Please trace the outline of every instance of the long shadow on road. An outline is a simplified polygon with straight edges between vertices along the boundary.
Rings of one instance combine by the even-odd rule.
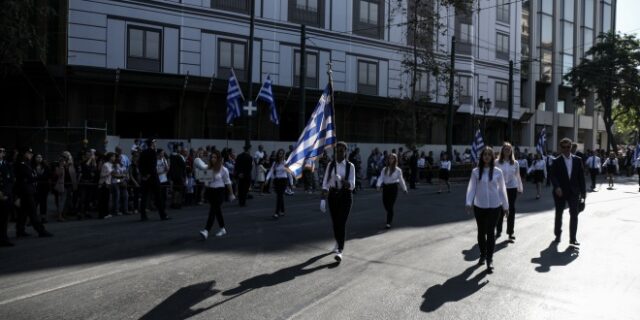
[[[424,300],[420,308],[424,312],[431,312],[435,311],[441,307],[446,303],[451,302],[458,302],[474,294],[483,288],[490,281],[486,280],[481,282],[487,274],[486,269],[476,275],[472,278],[468,279],[481,265],[476,264],[468,268],[461,274],[449,279],[442,284],[438,284],[431,287],[427,290],[423,296]]]
[[[553,240],[547,248],[540,252],[540,257],[532,258],[531,263],[540,265],[535,268],[536,272],[544,273],[549,272],[552,266],[566,266],[578,258],[579,254],[579,249],[575,247],[569,246],[562,252],[558,252],[558,244]]]

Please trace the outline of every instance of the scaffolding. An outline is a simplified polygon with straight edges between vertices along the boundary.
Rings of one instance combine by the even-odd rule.
[[[85,147],[95,149],[100,152],[104,152],[107,139],[107,124],[103,127],[97,127],[89,126],[88,121],[85,120],[83,126],[73,126],[70,122],[65,126],[50,126],[48,120],[41,126],[0,125],[0,145],[8,148],[18,148],[28,146],[33,148],[34,152],[43,154],[45,159],[54,160],[64,151],[68,151],[74,154],[81,151]]]

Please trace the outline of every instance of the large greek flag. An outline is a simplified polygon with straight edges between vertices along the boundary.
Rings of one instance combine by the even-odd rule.
[[[480,130],[478,129],[475,136],[474,140],[472,144],[471,153],[472,160],[474,164],[478,162],[479,158],[479,153],[481,152],[485,145],[484,144],[483,138]]]
[[[543,156],[545,155],[545,151],[546,135],[546,129],[547,128],[543,127],[540,133],[537,143],[536,148],[537,152],[541,154]]]
[[[258,96],[258,100],[262,100],[269,104],[270,112],[270,119],[274,124],[279,125],[279,118],[278,116],[274,98],[273,97],[271,82],[270,75],[268,75],[260,91]]]
[[[330,82],[326,87],[315,109],[301,135],[294,150],[286,161],[286,167],[296,178],[301,176],[305,159],[315,159],[324,152],[324,150],[334,146],[336,142],[336,134],[334,125],[333,90]]]
[[[228,85],[227,100],[227,115],[226,120],[227,124],[231,124],[235,118],[241,117],[241,106],[244,100],[242,92],[235,74],[232,68],[231,70],[231,75],[229,79]]]

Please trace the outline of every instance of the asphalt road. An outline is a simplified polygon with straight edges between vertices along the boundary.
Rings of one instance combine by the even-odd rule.
[[[487,274],[484,267],[477,267],[476,222],[463,211],[466,183],[454,185],[452,194],[436,194],[434,186],[422,185],[408,195],[400,195],[393,229],[386,232],[380,194],[370,190],[357,194],[348,225],[348,238],[343,262],[338,266],[328,252],[333,246],[329,216],[319,211],[317,195],[298,194],[286,198],[287,215],[278,221],[270,219],[275,203],[274,196],[255,197],[245,209],[233,204],[224,207],[228,236],[200,241],[198,232],[205,224],[208,207],[202,206],[170,211],[173,220],[162,222],[152,213],[148,222],[138,222],[134,216],[116,217],[107,221],[95,220],[47,224],[56,237],[48,239],[31,238],[15,240],[17,247],[0,249],[0,319],[424,319],[640,319],[640,258],[640,195],[635,177],[611,190],[602,189],[588,195],[586,211],[581,214],[578,237],[582,248],[573,251],[568,244],[568,213],[565,213],[565,233],[560,245],[553,244],[553,205],[548,188],[541,200],[535,200],[534,186],[528,183],[517,203],[516,244],[507,244],[504,236],[498,239],[494,274]]]

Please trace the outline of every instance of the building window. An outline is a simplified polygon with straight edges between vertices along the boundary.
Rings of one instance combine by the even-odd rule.
[[[291,22],[322,28],[324,27],[324,0],[289,0],[288,19]]]
[[[378,71],[377,72],[378,67],[377,63],[373,62],[365,61],[358,61],[358,87],[357,89],[358,93],[370,95],[378,95],[378,83],[377,79]]]
[[[464,11],[459,11],[457,8],[456,11],[455,34],[458,41],[456,49],[457,53],[464,54],[471,54],[472,43],[473,33],[473,25],[472,18],[470,14]]]
[[[458,104],[472,104],[472,77],[468,76],[464,76],[460,75],[462,76],[458,76]]]
[[[128,27],[128,45],[127,68],[131,69],[154,72],[161,72],[161,30],[156,29],[137,27]]]
[[[509,35],[507,34],[501,33],[497,33],[496,36],[496,58],[499,59],[508,60],[509,58]]]
[[[610,0],[604,0],[606,1],[602,1],[602,31],[603,33],[607,33],[612,30],[612,6],[610,2]]]
[[[540,4],[541,12],[546,14],[553,15],[553,8],[554,0],[540,0]]]
[[[383,35],[384,18],[383,1],[379,0],[354,0],[354,6],[353,33],[364,36],[382,39]]]
[[[497,11],[497,15],[496,17],[497,21],[506,23],[510,23],[510,0],[498,0],[496,6]]]
[[[418,72],[416,82],[416,98],[420,99],[421,98],[428,98],[429,96],[429,73],[425,72]]]
[[[306,69],[305,88],[318,88],[318,56],[316,53],[312,53],[306,52]],[[300,51],[296,50],[294,54],[294,80],[293,82],[295,87],[300,87],[300,58],[301,56]]]
[[[582,10],[583,17],[582,21],[583,21],[581,33],[582,33],[582,45],[580,46],[582,49],[582,55],[589,50],[592,46],[594,42],[594,31],[595,27],[594,8],[594,0],[583,0],[582,4],[583,12]]]
[[[218,48],[219,49],[218,54],[219,59],[218,64],[218,77],[225,79],[230,77],[232,67],[236,75],[236,76],[239,81],[244,81],[248,80],[246,43],[244,42],[225,40],[220,40]]]
[[[225,10],[247,14],[250,14],[250,0],[211,0],[211,7],[217,9]]]
[[[541,66],[540,75],[540,80],[543,82],[551,82],[552,78],[553,67],[552,62],[552,51],[547,49],[541,49],[541,63],[540,68]]]
[[[409,0],[408,7],[407,36],[407,44],[411,46],[416,42],[417,47],[429,50],[432,50],[435,30],[435,24],[433,19],[435,7],[435,3],[433,0],[427,1],[422,1],[416,9],[414,0]],[[414,41],[414,35],[416,38]]]
[[[508,106],[508,85],[505,83],[500,82],[496,82],[495,85],[495,107],[498,108],[507,108]]]

